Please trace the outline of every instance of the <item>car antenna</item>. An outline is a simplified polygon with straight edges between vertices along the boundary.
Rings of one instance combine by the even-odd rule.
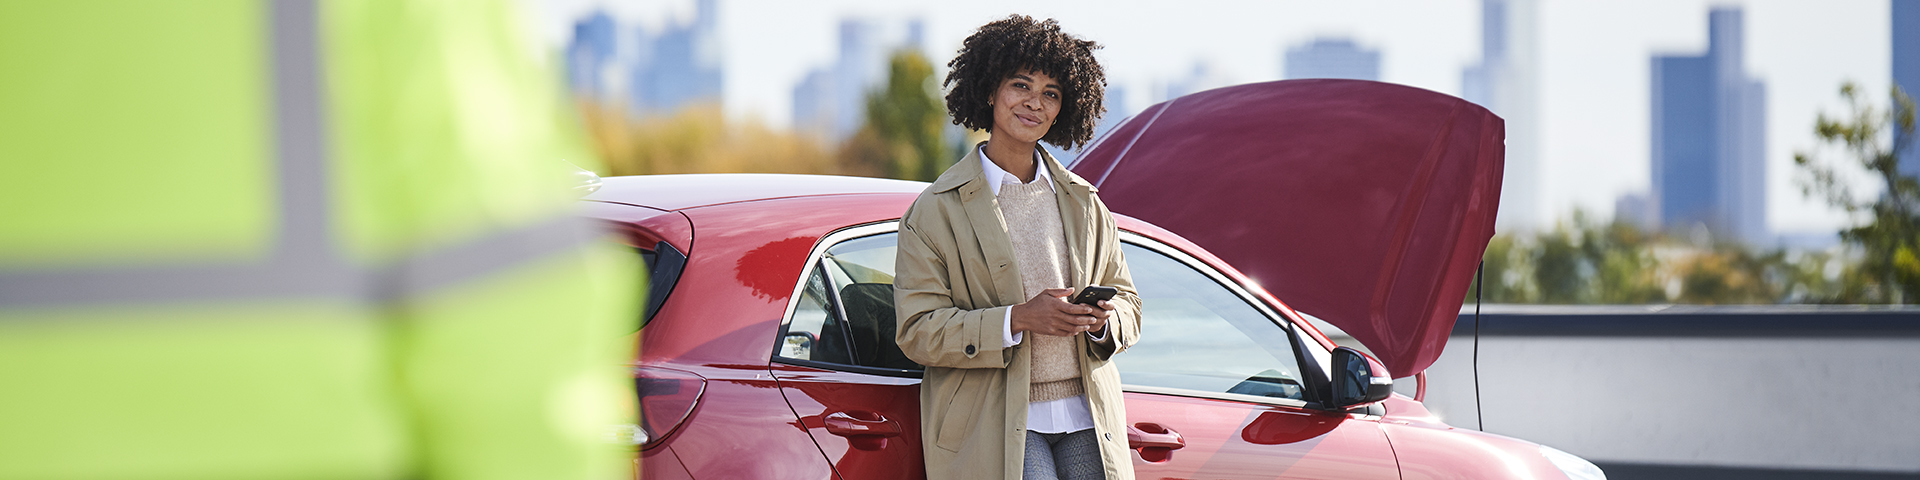
[[[1484,280],[1484,258],[1480,263],[1476,274],[1475,289],[1476,298],[1474,324],[1474,337],[1472,363],[1475,392],[1476,418],[1478,425],[1478,430],[1484,431],[1484,419],[1481,407],[1481,395],[1478,371],[1478,350],[1481,322],[1480,313]]]

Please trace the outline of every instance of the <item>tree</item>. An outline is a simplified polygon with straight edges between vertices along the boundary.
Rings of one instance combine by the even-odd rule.
[[[1477,284],[1467,294],[1466,302],[1476,301],[1476,295],[1482,295],[1480,300],[1490,303],[1534,303],[1537,296],[1532,280],[1532,254],[1527,245],[1519,245],[1513,235],[1501,234],[1491,238],[1484,254],[1480,275],[1476,282],[1484,281],[1484,285]]]
[[[944,146],[942,135],[947,118],[944,102],[939,98],[931,64],[917,51],[906,49],[891,55],[887,82],[883,87],[869,94],[866,107],[867,124],[863,129],[871,132],[873,138],[864,141],[878,140],[882,159],[889,177],[913,180],[932,181],[957,157],[950,157]],[[862,149],[874,149],[873,145],[860,145]],[[860,135],[856,134],[856,141],[860,141]]]
[[[1795,152],[1795,162],[1804,174],[1797,180],[1806,196],[1820,196],[1829,204],[1865,220],[1864,224],[1840,231],[1844,243],[1857,250],[1859,260],[1845,269],[1836,301],[1852,303],[1920,303],[1920,215],[1920,179],[1901,173],[1899,153],[1914,139],[1915,102],[1896,86],[1891,91],[1892,105],[1885,109],[1877,108],[1862,97],[1856,84],[1847,81],[1839,90],[1850,106],[1848,114],[1836,119],[1820,113],[1814,129],[1823,146],[1840,151],[1851,160],[1845,170],[1811,152]],[[1880,183],[1883,192],[1875,198],[1857,197],[1842,177],[1861,169]]]
[[[1570,304],[1589,303],[1587,281],[1590,277],[1591,267],[1585,260],[1580,247],[1576,242],[1581,236],[1562,225],[1550,232],[1544,232],[1536,237],[1538,249],[1533,255],[1534,279],[1538,289],[1540,303],[1553,304]],[[1577,221],[1574,229],[1581,229]]]
[[[1658,275],[1660,264],[1652,252],[1655,238],[1627,221],[1616,219],[1610,223],[1582,228],[1582,250],[1594,269],[1593,286],[1598,303],[1615,304],[1644,304],[1666,302],[1668,298]],[[1582,215],[1576,211],[1576,219]]]

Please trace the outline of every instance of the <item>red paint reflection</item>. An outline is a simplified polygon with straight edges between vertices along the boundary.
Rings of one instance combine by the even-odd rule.
[[[735,267],[736,277],[741,284],[750,287],[753,295],[770,300],[786,299],[794,286],[790,274],[794,267],[802,265],[814,239],[809,237],[793,237],[770,242],[747,252],[740,257]]]
[[[1336,420],[1316,415],[1293,414],[1271,411],[1267,411],[1259,415],[1242,429],[1241,438],[1250,443],[1260,445],[1275,445],[1290,444],[1320,437],[1333,431],[1340,423]]]

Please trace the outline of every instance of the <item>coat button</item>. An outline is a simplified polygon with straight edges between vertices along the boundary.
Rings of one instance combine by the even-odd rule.
[[[969,344],[965,349],[965,353],[968,355],[972,355],[975,354],[976,350],[975,346]]]
[[[1110,432],[1106,433],[1103,434],[1103,435],[1107,441],[1111,442],[1112,440],[1112,436]]]

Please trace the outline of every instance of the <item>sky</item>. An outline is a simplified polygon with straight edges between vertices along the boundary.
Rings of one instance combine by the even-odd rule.
[[[1162,2],[1135,0],[1075,1],[778,0],[719,0],[725,77],[723,104],[729,117],[784,127],[789,123],[792,87],[810,70],[833,62],[840,18],[862,18],[881,26],[883,37],[900,35],[908,18],[925,20],[928,56],[943,65],[973,28],[1011,13],[1058,19],[1067,31],[1105,45],[1097,54],[1112,85],[1124,90],[1127,110],[1140,111],[1158,101],[1166,83],[1188,77],[1198,63],[1207,66],[1208,87],[1279,79],[1285,49],[1321,36],[1345,36],[1382,53],[1381,80],[1459,95],[1462,69],[1480,60],[1480,2],[1476,0],[1383,1],[1213,0]],[[1650,58],[1654,55],[1705,53],[1709,8],[1736,5],[1746,10],[1748,72],[1766,83],[1768,224],[1780,234],[1830,233],[1849,221],[1844,214],[1801,196],[1791,156],[1814,146],[1813,126],[1817,112],[1842,112],[1839,84],[1852,79],[1879,97],[1890,85],[1888,0],[1627,0],[1597,1],[1541,0],[1536,28],[1541,53],[1539,79],[1541,223],[1564,217],[1576,207],[1608,219],[1619,195],[1650,190]],[[525,0],[536,37],[553,51],[566,44],[574,18],[604,8],[624,25],[658,31],[668,23],[691,19],[693,0]]]

